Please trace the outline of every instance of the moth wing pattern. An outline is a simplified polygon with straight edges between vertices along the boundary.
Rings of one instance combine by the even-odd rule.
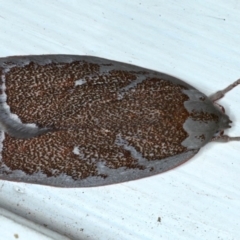
[[[60,55],[9,57],[0,59],[1,91],[0,113],[1,143],[0,179],[48,185],[60,187],[91,187],[123,182],[150,176],[167,171],[185,162],[196,154],[202,146],[209,142],[218,130],[229,127],[229,119],[203,94],[190,85],[176,78],[166,74],[124,63],[90,56]],[[192,103],[197,101],[200,111],[196,112]],[[207,106],[206,113],[200,114],[203,106]],[[219,119],[224,119],[224,124],[218,126]]]

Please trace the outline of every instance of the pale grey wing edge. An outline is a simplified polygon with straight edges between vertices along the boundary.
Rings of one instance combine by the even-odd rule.
[[[165,159],[159,160],[149,161],[146,166],[144,170],[136,169],[127,169],[123,167],[116,169],[110,169],[108,168],[106,172],[108,176],[106,178],[96,177],[89,177],[85,179],[78,180],[74,180],[69,176],[63,174],[57,177],[48,177],[44,174],[40,172],[29,175],[26,174],[20,170],[16,170],[8,172],[9,174],[3,173],[3,169],[7,170],[1,163],[0,170],[0,179],[4,180],[29,183],[46,185],[58,187],[66,187],[70,188],[77,187],[93,187],[113,184],[125,182],[139,179],[159,174],[174,168],[184,163],[195,155],[200,149],[194,149]]]
[[[179,84],[188,88],[189,89],[195,89],[194,87],[180,79],[165,73],[160,72],[131,64],[117,61],[109,59],[102,58],[94,56],[80,55],[72,55],[59,54],[55,55],[37,55],[15,56],[11,56],[3,58],[0,58],[0,68],[6,68],[6,65],[10,65],[7,68],[12,65],[23,66],[32,62],[39,63],[37,64],[43,65],[51,63],[70,63],[74,61],[86,61],[90,63],[98,64],[101,66],[105,66],[108,70],[112,68],[114,69],[126,71],[147,72],[147,77],[155,77],[165,79],[170,81],[176,84]]]

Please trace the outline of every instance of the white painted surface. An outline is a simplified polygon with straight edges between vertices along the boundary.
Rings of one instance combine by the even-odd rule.
[[[159,0],[137,1],[115,1],[109,0],[67,1],[45,0],[39,1],[21,0],[0,0],[0,40],[1,44],[0,57],[15,55],[40,54],[68,54],[91,55],[127,62],[164,72],[183,79],[208,95],[225,87],[240,77],[240,27],[240,2],[236,0],[169,1]],[[0,181],[0,207],[12,212],[73,239],[152,239],[196,239],[227,240],[240,239],[240,161],[239,142],[231,142],[226,144],[210,143],[187,163],[176,169],[160,175],[132,182],[103,187],[84,189],[60,189],[49,187]],[[220,101],[233,122],[233,128],[226,133],[240,136],[239,86]],[[16,225],[0,217],[0,240]],[[40,231],[56,240],[61,238],[48,235],[42,227]],[[20,223],[27,227],[29,223]]]
[[[48,229],[46,225],[41,226],[20,216],[10,212],[4,209],[0,208],[0,239],[3,240],[25,239],[38,240],[47,240],[56,239],[67,240],[68,238],[62,236]]]
[[[17,223],[10,219],[0,215],[1,229],[5,229],[4,232],[1,233],[1,239],[8,239],[8,240],[12,239],[16,239],[20,238],[25,239],[34,239],[49,240],[50,238],[44,236],[38,232],[36,232],[32,231],[29,227],[26,227]],[[11,226],[11,230],[10,228],[9,226]]]

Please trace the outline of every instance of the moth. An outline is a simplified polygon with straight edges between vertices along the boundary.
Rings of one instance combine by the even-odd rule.
[[[190,85],[172,76],[159,72],[128,64],[91,56],[59,55],[43,55],[39,56],[19,56],[0,58],[0,74],[1,78],[0,105],[1,152],[0,169],[0,179],[12,181],[17,181],[61,187],[90,187],[110,184],[133,180],[161,173],[176,167],[191,158],[206,144],[211,141],[239,141],[240,137],[229,137],[223,134],[224,129],[230,128],[231,121],[221,106],[215,102],[226,93],[239,84],[238,80],[225,89],[208,97]]]

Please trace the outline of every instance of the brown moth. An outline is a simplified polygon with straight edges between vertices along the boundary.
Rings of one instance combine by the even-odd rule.
[[[120,62],[88,56],[52,55],[41,56],[25,56],[0,58],[1,91],[0,100],[1,155],[0,166],[0,179],[64,187],[87,187],[111,184],[142,178],[167,171],[185,162],[192,157],[208,142],[214,140],[240,140],[240,137],[229,137],[222,134],[224,129],[229,128],[231,122],[221,107],[214,102],[225,95],[224,94],[240,83],[240,79],[222,91],[208,97],[190,85],[174,77],[162,73]]]

